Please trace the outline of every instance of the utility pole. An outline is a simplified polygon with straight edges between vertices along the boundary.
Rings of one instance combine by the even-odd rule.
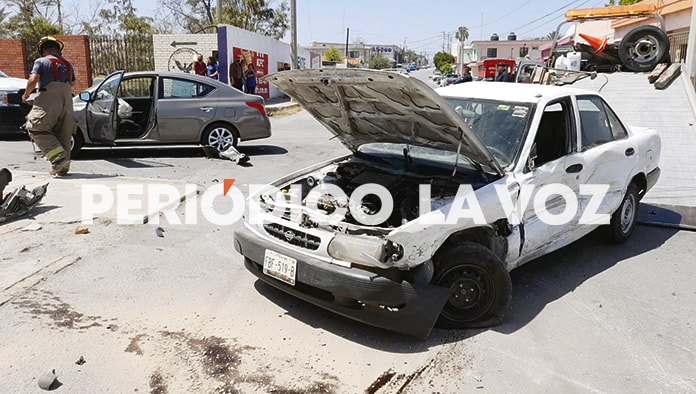
[[[445,52],[445,38],[446,32],[442,31],[444,32],[442,32],[443,36],[442,51]]]
[[[62,31],[63,28],[63,19],[62,12],[61,1],[59,0],[57,0],[57,4],[58,22],[59,26]]]
[[[349,49],[348,50],[349,42],[349,28],[346,28],[346,35],[345,52],[346,66],[348,65]]]
[[[217,22],[220,23],[222,14],[222,1],[224,0],[217,0],[216,6],[217,14]]]
[[[296,8],[296,0],[291,0],[291,69],[298,69],[297,46],[297,31]],[[218,0],[218,3],[222,1],[223,0]]]

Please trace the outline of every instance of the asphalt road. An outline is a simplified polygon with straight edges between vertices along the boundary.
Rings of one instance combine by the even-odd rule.
[[[196,225],[162,225],[165,237],[157,237],[154,225],[120,225],[104,219],[90,226],[90,235],[74,235],[76,223],[46,222],[38,229],[10,230],[0,225],[0,275],[10,275],[41,260],[45,268],[25,273],[27,280],[0,288],[0,361],[0,392],[40,392],[36,379],[54,368],[62,385],[57,392],[225,392],[330,393],[601,392],[696,392],[696,290],[692,256],[696,253],[696,233],[640,225],[629,242],[621,246],[607,245],[594,233],[568,247],[519,268],[511,273],[514,292],[511,307],[503,325],[489,330],[436,330],[424,341],[366,326],[334,315],[290,297],[259,282],[243,268],[242,259],[232,248],[233,226],[219,226],[203,221]],[[268,182],[292,170],[348,152],[304,111],[291,116],[273,119],[273,138],[240,145],[252,161],[244,168],[229,161],[205,158],[199,148],[91,149],[72,165],[74,173],[176,180],[210,186],[225,178],[235,178],[235,185]],[[33,158],[29,143],[21,140],[0,141],[0,165],[23,171],[47,171],[47,163]]]

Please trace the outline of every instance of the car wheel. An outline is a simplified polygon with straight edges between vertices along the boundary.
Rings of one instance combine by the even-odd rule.
[[[435,263],[435,273],[432,283],[438,286],[451,288],[451,294],[441,313],[437,323],[437,327],[448,328],[478,328],[494,326],[501,323],[509,305],[512,293],[512,287],[510,277],[503,262],[490,249],[478,244],[466,242],[446,249],[436,254],[433,259]]]
[[[630,184],[624,197],[618,209],[612,214],[609,225],[605,227],[608,238],[613,242],[619,244],[628,240],[633,233],[637,220],[639,203],[638,188],[634,183]]]
[[[665,61],[669,53],[669,40],[667,34],[661,29],[655,26],[649,25],[644,25],[631,30],[621,41],[619,45],[619,56],[622,63],[625,68],[631,71],[640,72],[650,71],[658,64]]]
[[[78,129],[75,134],[72,135],[71,140],[71,145],[70,154],[71,158],[77,157],[81,150],[81,149],[84,145],[84,138],[82,134],[82,131]]]
[[[216,148],[219,152],[223,152],[232,147],[236,147],[239,139],[236,130],[231,126],[226,124],[218,123],[209,126],[204,132],[201,143],[203,146],[208,145]]]

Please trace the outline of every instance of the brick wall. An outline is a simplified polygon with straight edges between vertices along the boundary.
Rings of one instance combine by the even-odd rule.
[[[28,78],[28,70],[26,70],[24,60],[27,56],[26,50],[21,39],[14,39],[0,38],[0,71],[5,72],[8,76],[18,78]]]
[[[89,41],[87,36],[70,35],[72,36],[56,36],[56,38],[64,43],[63,56],[72,63],[75,70],[76,81],[72,91],[76,94],[90,86],[92,83]],[[29,55],[39,55],[36,51],[35,44],[31,44],[28,48],[21,39],[0,39],[0,70],[4,72],[9,76],[19,78],[28,78],[32,64],[25,65],[24,59]]]

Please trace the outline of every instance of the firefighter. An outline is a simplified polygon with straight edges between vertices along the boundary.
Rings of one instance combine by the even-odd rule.
[[[62,176],[67,175],[70,165],[71,136],[76,128],[76,124],[73,116],[72,87],[75,81],[75,76],[73,66],[61,56],[64,43],[51,36],[47,36],[40,39],[36,47],[41,57],[35,60],[22,100],[26,103],[30,95],[38,85],[38,92],[34,100],[33,106],[27,117],[26,128],[29,132],[32,139],[41,150],[45,158],[50,161],[52,168],[49,173],[55,176]]]

